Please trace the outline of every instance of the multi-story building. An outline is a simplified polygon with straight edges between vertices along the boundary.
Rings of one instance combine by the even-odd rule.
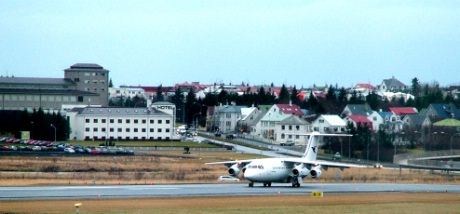
[[[103,140],[107,139],[118,140],[166,140],[175,139],[174,128],[175,113],[175,108],[169,104],[159,103],[154,103],[151,108],[122,108],[100,107],[93,107],[75,108],[67,114],[71,129],[70,139],[83,140]]]
[[[108,103],[108,90],[107,85],[108,71],[98,65],[92,64],[82,64],[78,63],[65,70],[65,78],[47,78],[25,77],[0,77],[0,110],[26,110],[30,111],[40,108],[47,112],[56,112],[61,110],[65,106],[106,106]]]
[[[347,125],[345,121],[337,115],[320,115],[317,119],[312,122],[313,131],[317,131],[321,133],[345,133],[346,131],[346,127]]]
[[[109,71],[105,69],[101,66],[97,64],[85,63],[77,63],[64,70],[65,72],[65,79],[72,80],[75,84],[75,89],[82,91],[92,92],[97,94],[97,96],[90,98],[90,102],[99,105],[104,106],[108,106],[108,89],[109,79],[108,75]]]

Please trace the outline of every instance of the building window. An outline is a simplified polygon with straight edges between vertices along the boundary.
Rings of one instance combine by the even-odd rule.
[[[130,123],[130,119],[126,119],[125,123],[126,122],[128,125]]]
[[[93,130],[94,132],[98,132],[98,128],[96,127],[94,127]]]
[[[296,125],[296,130],[299,130],[300,128],[300,126],[298,125]]]
[[[162,120],[158,120],[158,124],[162,124]]]
[[[122,128],[117,128],[117,132],[122,132]]]
[[[319,119],[319,123],[324,123],[324,119]]]
[[[166,124],[170,124],[170,120],[166,120],[166,122],[165,120]]]
[[[289,130],[292,130],[292,125],[289,125]]]
[[[147,129],[143,128],[141,129],[144,134],[146,131],[146,130]]]
[[[114,128],[109,128],[109,132],[114,132]]]
[[[144,118],[142,121],[142,124],[145,124],[146,122],[146,120]]]
[[[126,132],[130,132],[130,128],[126,128],[125,131]]]
[[[299,139],[299,135],[296,135],[296,139]]]
[[[74,78],[75,83],[76,82],[79,82],[81,80],[78,78]]]
[[[122,124],[122,119],[118,119],[118,124]]]
[[[93,123],[98,123],[98,119],[93,119]]]
[[[85,119],[85,123],[90,123],[90,119]]]
[[[281,139],[284,139],[285,138],[285,134],[283,132],[281,135]]]
[[[231,121],[226,121],[226,126],[231,126]]]
[[[170,131],[170,129],[168,128],[164,130],[166,131],[164,132],[169,133]]]
[[[106,132],[106,128],[101,128],[102,133],[103,132]]]
[[[285,125],[282,125],[281,128],[283,130],[285,130]]]
[[[292,139],[292,135],[288,135],[288,138],[291,139]]]
[[[101,123],[106,123],[106,119],[101,119]]]
[[[135,119],[133,120],[136,125],[138,123],[138,119]]]
[[[110,123],[114,123],[114,119],[110,119],[109,121]]]
[[[78,96],[77,99],[78,102],[83,102],[83,96]]]
[[[88,128],[87,126],[85,129],[86,132],[89,132],[90,130],[89,126]]]
[[[161,130],[163,129],[159,128],[158,127],[157,132],[161,133],[163,131]]]
[[[151,127],[149,131],[151,132],[154,132],[154,129],[152,128]]]
[[[151,119],[150,122],[150,124],[154,124],[154,120]]]

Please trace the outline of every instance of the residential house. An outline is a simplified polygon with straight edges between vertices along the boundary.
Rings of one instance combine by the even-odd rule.
[[[422,112],[430,117],[431,120],[435,122],[438,121],[449,118],[453,118],[460,119],[460,111],[456,106],[452,104],[447,104],[438,103],[434,104],[431,104],[425,109],[420,112]]]
[[[393,77],[389,79],[384,79],[380,85],[378,85],[379,90],[383,92],[386,91],[394,92],[399,91],[403,91],[407,89],[408,87],[403,83],[394,77]]]
[[[283,143],[293,143],[297,145],[306,145],[308,138],[305,134],[311,131],[311,124],[295,115],[291,115],[280,121],[275,123],[274,140],[278,143],[282,144]]]
[[[372,130],[377,131],[381,128],[380,127],[384,124],[384,121],[381,115],[377,112],[372,110],[368,104],[348,104],[341,113],[342,117],[348,117],[352,115],[361,115],[367,117],[368,120],[372,122]]]
[[[241,118],[242,114],[241,115],[241,110],[245,106],[225,105],[223,106],[216,106],[214,110],[214,113],[212,119],[212,123],[211,127],[214,127],[215,129],[220,131],[224,133],[231,133],[236,131],[237,124],[238,122]]]
[[[360,126],[363,127],[367,127],[372,130],[373,130],[373,125],[372,121],[369,120],[366,116],[362,115],[351,115],[346,118],[346,119],[349,123],[354,124],[352,125],[356,128]]]
[[[317,119],[313,121],[311,126],[312,126],[313,131],[316,131],[322,133],[343,133],[346,131],[346,127],[347,125],[345,121],[337,115],[320,115]]]

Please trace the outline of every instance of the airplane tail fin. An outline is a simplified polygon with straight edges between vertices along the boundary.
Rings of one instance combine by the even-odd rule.
[[[305,151],[302,157],[303,158],[309,161],[315,161],[317,157],[317,153],[318,149],[317,150],[318,145],[317,141],[319,140],[319,136],[314,134],[311,134],[309,137]]]
[[[317,159],[318,145],[319,138],[322,136],[345,136],[349,137],[353,135],[347,134],[322,134],[318,132],[313,132],[306,135],[309,136],[309,137],[305,151],[302,157],[303,158],[309,161],[314,161]]]

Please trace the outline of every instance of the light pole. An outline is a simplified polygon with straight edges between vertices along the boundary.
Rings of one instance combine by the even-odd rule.
[[[57,130],[55,126],[52,124],[49,125],[54,129],[54,142],[56,142],[56,134]]]

